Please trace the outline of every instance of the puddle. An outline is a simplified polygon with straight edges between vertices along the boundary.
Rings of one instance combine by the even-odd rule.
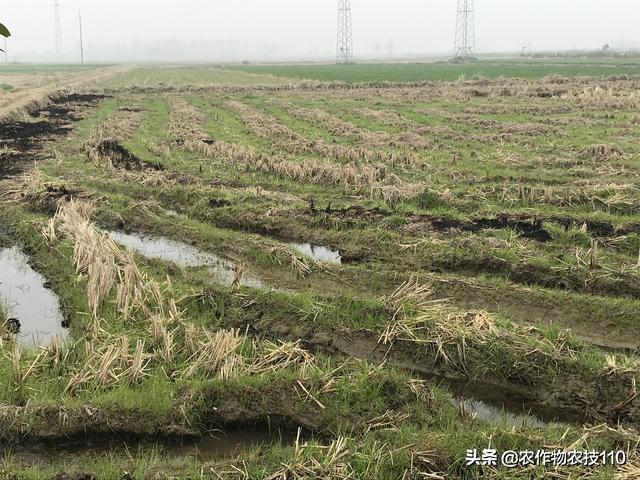
[[[510,427],[521,426],[540,427],[550,423],[560,422],[569,423],[582,423],[576,412],[556,409],[539,405],[532,405],[531,400],[515,392],[506,390],[492,385],[474,382],[464,383],[427,375],[422,376],[427,380],[432,381],[448,391],[453,395],[452,404],[469,417],[474,417],[492,423]]]
[[[471,416],[494,424],[499,424],[510,427],[517,426],[528,426],[539,427],[548,423],[527,412],[517,413],[491,405],[479,400],[464,398],[456,398],[453,402],[467,417]]]
[[[469,384],[449,383],[444,386],[455,395],[451,403],[468,417],[472,417],[492,423],[510,427],[517,426],[526,426],[539,427],[559,420],[557,416],[558,412],[554,412],[538,409],[534,412],[526,408],[527,400],[514,394],[486,386],[471,383]]]
[[[289,431],[257,430],[238,430],[214,433],[213,435],[206,436],[196,442],[165,447],[168,455],[176,457],[194,457],[201,461],[210,461],[218,459],[235,457],[253,448],[263,445],[294,445],[298,433]]]
[[[333,250],[323,246],[318,246],[307,243],[289,243],[288,246],[299,252],[301,254],[321,263],[337,264],[341,264],[342,257],[339,251]]]
[[[188,244],[162,237],[140,234],[128,234],[123,232],[105,231],[108,236],[117,243],[148,258],[170,261],[181,267],[207,267],[214,277],[216,281],[225,285],[230,285],[234,282],[236,263],[220,257],[210,252],[206,252]],[[240,282],[244,286],[255,288],[271,289],[259,279],[244,273]]]
[[[0,302],[6,310],[7,318],[16,318],[20,323],[20,329],[17,335],[20,343],[27,345],[48,345],[55,336],[62,338],[66,337],[66,331],[62,326],[63,318],[56,295],[51,291],[45,288],[45,278],[30,267],[28,263],[28,257],[17,247],[0,249]]]
[[[448,378],[433,371],[432,367],[408,359],[403,355],[396,355],[380,347],[377,336],[367,331],[359,331],[352,334],[348,340],[338,336],[333,338],[332,346],[339,352],[347,356],[365,359],[374,362],[383,362],[410,371],[418,378],[449,392],[452,397],[452,404],[465,411],[468,415],[475,415],[479,419],[503,425],[518,426],[525,424],[533,427],[551,423],[565,423],[584,424],[585,418],[581,412],[568,408],[558,408],[536,402],[537,396],[524,387],[495,384],[479,381]]]
[[[26,463],[44,465],[64,462],[84,460],[90,462],[99,458],[125,457],[129,458],[133,453],[155,451],[163,458],[192,458],[202,462],[206,462],[229,458],[234,458],[249,450],[264,445],[294,445],[298,433],[288,431],[252,429],[241,430],[218,431],[197,440],[169,443],[157,443],[146,441],[81,441],[58,444],[30,446],[16,446],[9,450],[0,451],[0,455],[13,457],[13,460]]]

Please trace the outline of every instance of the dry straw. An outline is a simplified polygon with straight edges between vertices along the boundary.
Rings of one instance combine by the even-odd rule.
[[[595,160],[606,160],[620,158],[624,156],[623,152],[617,145],[613,144],[599,144],[595,145],[591,145],[584,148],[579,152],[582,157],[597,159]]]
[[[253,363],[247,369],[254,374],[261,374],[291,367],[296,365],[300,376],[304,376],[307,370],[312,364],[314,359],[313,355],[300,346],[300,341],[294,342],[283,342],[273,343],[269,341],[264,341],[254,347],[259,352]]]
[[[115,253],[118,247],[105,235],[98,233],[89,220],[93,210],[91,204],[77,200],[72,200],[60,205],[48,230],[48,238],[56,238],[56,227],[74,242],[74,262],[78,273],[86,274],[87,280],[87,297],[93,317],[97,317],[99,309],[106,298],[114,283],[117,273]]]
[[[415,149],[423,149],[434,147],[425,137],[416,132],[406,132],[395,134],[378,131],[371,131],[358,127],[335,116],[321,109],[301,107],[285,101],[282,105],[286,111],[294,116],[323,127],[334,135],[351,138],[364,149],[350,149],[357,156],[353,160],[370,161],[381,161],[392,165],[419,166],[423,164],[422,160],[413,153],[407,151],[408,148]],[[389,152],[380,149],[384,147],[392,147],[395,151]]]
[[[46,229],[48,239],[56,238],[58,229],[74,243],[74,262],[77,272],[87,276],[87,297],[93,317],[97,318],[103,304],[115,285],[117,285],[116,303],[117,309],[125,320],[130,318],[134,312],[141,312],[151,316],[155,311],[163,315],[165,310],[165,297],[159,284],[148,279],[147,275],[140,270],[131,253],[124,253],[106,234],[100,233],[90,221],[93,207],[90,203],[77,200],[71,200],[60,205],[53,220]],[[169,295],[167,301],[173,317],[179,316],[175,303],[171,303],[173,297]]]
[[[352,454],[348,447],[348,443],[345,437],[340,436],[325,447],[310,446],[300,442],[300,432],[299,432],[293,457],[278,470],[266,479],[268,480],[315,479],[347,480],[355,478],[353,469],[347,460]],[[313,448],[314,452],[308,452]]]
[[[236,351],[241,344],[243,340],[236,328],[230,330],[223,330],[213,333],[204,331],[206,338],[199,347],[197,352],[192,358],[189,366],[182,375],[186,378],[191,378],[200,370],[207,374],[218,373],[219,378],[231,378],[237,374],[237,367],[241,362],[237,356]]]
[[[203,114],[193,107],[183,102],[177,102],[169,129],[170,136],[181,148],[221,160],[235,168],[240,165],[276,175],[289,180],[302,180],[320,184],[340,186],[379,197],[391,202],[410,197],[421,191],[424,187],[401,182],[397,176],[390,172],[386,165],[369,165],[375,161],[389,161],[392,165],[407,163],[402,153],[390,153],[366,150],[362,148],[349,148],[334,144],[308,140],[282,125],[271,117],[265,115],[240,102],[230,101],[226,104],[238,113],[245,123],[256,136],[281,139],[279,145],[282,149],[299,153],[315,152],[332,159],[339,158],[342,163],[306,159],[302,162],[285,159],[278,156],[259,152],[249,147],[211,139],[203,130],[202,126],[206,120]]]

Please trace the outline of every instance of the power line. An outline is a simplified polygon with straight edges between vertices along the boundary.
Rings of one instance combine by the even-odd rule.
[[[456,58],[472,58],[475,50],[475,15],[474,0],[458,0],[457,5],[457,9],[456,32],[454,49]]]
[[[338,11],[338,25],[337,36],[336,59],[336,63],[341,64],[348,64],[353,62],[353,40],[352,21],[351,4],[350,0],[339,0]]]
[[[83,31],[83,27],[81,11],[78,12],[79,24],[80,45],[81,64],[84,64],[84,50]]]
[[[62,29],[61,26],[60,11],[61,5],[60,0],[54,0],[55,30],[55,44],[56,62],[61,64],[63,57]]]

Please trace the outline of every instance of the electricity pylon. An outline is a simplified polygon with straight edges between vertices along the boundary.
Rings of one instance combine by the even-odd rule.
[[[475,50],[475,17],[474,0],[458,0],[457,5],[457,14],[456,27],[455,44],[454,49],[456,58],[472,58]]]
[[[337,40],[336,63],[341,64],[348,64],[353,62],[353,44],[352,21],[351,4],[350,0],[339,0],[338,11],[338,23]]]

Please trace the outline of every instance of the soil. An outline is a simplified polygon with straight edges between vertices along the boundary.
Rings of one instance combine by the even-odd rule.
[[[127,440],[152,440],[156,439],[167,440],[182,438],[198,438],[201,432],[183,426],[178,418],[181,414],[177,412],[167,418],[154,419],[137,410],[126,411],[96,408],[89,405],[78,407],[62,407],[55,405],[38,407],[27,405],[23,407],[15,407],[15,415],[19,417],[30,418],[31,424],[28,432],[14,423],[8,412],[4,412],[5,416],[0,417],[0,444],[4,446],[19,445],[58,445],[62,443],[80,442],[90,438],[94,441]]]
[[[484,359],[473,352],[468,352],[465,359],[469,364],[461,367],[438,359],[437,355],[426,345],[405,341],[397,341],[391,346],[379,345],[379,333],[368,330],[353,330],[324,327],[316,323],[307,325],[295,320],[288,321],[283,315],[276,323],[261,321],[242,326],[255,335],[264,335],[270,338],[295,340],[302,339],[304,346],[311,351],[381,362],[410,370],[419,374],[443,380],[455,389],[469,382],[482,385],[484,389],[491,392],[494,400],[498,391],[505,400],[517,395],[528,410],[549,419],[549,412],[554,412],[554,418],[565,422],[607,422],[613,425],[620,423],[637,423],[640,419],[640,400],[630,396],[624,381],[608,380],[603,377],[594,379],[572,378],[559,378],[560,384],[545,384],[543,379],[513,378],[492,375],[483,364]],[[466,366],[470,371],[487,372],[482,378],[469,378]]]
[[[95,107],[97,103],[106,97],[102,95],[89,95],[69,94],[51,98],[47,106],[35,108],[27,112],[31,117],[38,120],[31,121],[17,120],[7,120],[0,122],[0,149],[7,150],[0,155],[0,180],[22,173],[28,168],[32,166],[34,162],[48,157],[46,146],[69,134],[74,123],[80,120],[88,109]],[[2,189],[0,184],[0,194]]]
[[[597,274],[596,270],[591,278],[587,273],[578,270],[559,273],[550,267],[525,263],[512,265],[495,257],[466,257],[457,259],[441,258],[420,259],[415,266],[436,273],[453,272],[474,275],[480,272],[488,274],[501,274],[516,283],[606,296],[640,298],[640,286],[633,276],[621,275],[619,279]],[[287,222],[281,222],[275,217],[280,216],[295,220],[302,225],[309,224],[309,214],[321,218],[338,218],[344,223],[343,228],[359,228],[377,223],[393,213],[380,209],[367,209],[355,206],[344,209],[312,213],[306,210],[285,210],[274,212],[270,217],[254,218],[247,216],[221,215],[214,220],[215,226],[277,238],[283,241],[311,242],[317,244],[323,244],[340,251],[343,264],[362,262],[376,257],[376,251],[364,245],[347,249],[319,236],[314,236],[313,231],[306,231],[303,238],[287,226]],[[411,223],[400,228],[411,230],[414,235],[426,235],[435,231],[448,232],[454,230],[463,230],[477,232],[490,229],[513,228],[521,232],[520,237],[545,242],[552,237],[542,226],[544,221],[563,220],[562,226],[581,225],[570,218],[542,218],[504,215],[493,218],[480,218],[464,221],[419,215],[408,217]],[[634,224],[617,228],[603,222],[587,222],[587,227],[591,226],[601,233],[611,232],[612,237],[637,228]]]
[[[570,329],[575,336],[591,344],[608,351],[631,354],[635,350],[640,349],[640,343],[627,321],[616,321],[620,318],[630,317],[628,310],[617,308],[610,309],[605,320],[594,318],[586,305],[573,306],[561,298],[534,296],[529,290],[512,286],[508,289],[498,289],[488,286],[455,279],[430,279],[435,291],[434,298],[452,298],[456,304],[466,309],[477,310],[487,310],[497,313],[502,313],[516,322],[526,324],[542,324]]]
[[[585,225],[588,232],[597,237],[610,238],[633,233],[640,233],[640,223],[631,223],[623,225],[615,225],[608,222],[589,220],[584,220],[566,216],[499,215],[493,218],[485,217],[476,217],[465,221],[429,215],[416,215],[406,217],[407,222],[402,228],[416,234],[427,234],[434,231],[445,232],[456,230],[475,233],[495,229],[513,229],[519,232],[521,238],[526,238],[543,243],[552,240],[552,235],[542,226],[545,222],[558,224],[566,229]],[[378,208],[366,209],[358,205],[340,209],[284,210],[273,213],[290,218],[298,218],[301,223],[306,224],[309,216],[343,221],[345,228],[355,228],[367,223],[375,223],[395,215],[395,212]],[[287,235],[286,229],[281,227],[275,222],[260,225],[248,223],[246,218],[241,219],[227,218],[219,225],[233,229],[282,238],[288,240],[303,240]]]
[[[96,478],[93,474],[69,474],[65,472],[60,472],[53,477],[52,476],[52,480],[95,480]]]
[[[640,231],[640,224],[631,224],[620,226],[616,226],[610,223],[590,220],[579,220],[572,217],[550,216],[499,215],[494,218],[473,218],[468,221],[456,220],[426,215],[414,215],[409,218],[411,223],[420,224],[428,223],[434,231],[447,231],[453,229],[475,233],[490,229],[513,229],[520,232],[521,238],[529,238],[541,242],[551,241],[552,237],[542,226],[544,222],[555,223],[567,228],[585,225],[588,232],[599,237],[609,237],[627,234]],[[358,218],[365,217],[381,218],[393,215],[393,213],[377,209],[371,210],[365,210],[359,207],[351,207],[338,213],[345,219],[352,217]]]
[[[88,85],[110,77],[116,74],[124,72],[132,67],[111,67],[97,68],[91,72],[83,71],[76,74],[72,74],[58,82],[46,82],[43,86],[22,88],[8,95],[5,94],[0,106],[0,121],[14,112],[20,110],[32,111],[41,108],[37,105],[50,104],[52,103],[51,99],[59,99],[69,97],[73,100],[93,97],[93,95],[75,94],[68,95],[59,93],[63,90],[69,92],[84,88]]]
[[[87,146],[87,150],[98,156],[98,158],[106,160],[115,168],[130,171],[161,171],[165,169],[161,164],[145,161],[132,154],[131,152],[114,139],[103,139],[94,144]]]
[[[520,232],[521,237],[543,242],[551,241],[551,236],[542,226],[544,222],[555,223],[567,228],[585,225],[588,232],[599,237],[609,237],[640,232],[640,224],[634,223],[617,226],[607,222],[588,220],[582,220],[566,216],[533,216],[517,215],[499,215],[493,218],[479,217],[464,221],[429,215],[412,215],[408,217],[409,224],[425,225],[425,227],[437,231],[447,231],[453,229],[475,233],[490,229],[513,229]],[[359,206],[353,206],[338,210],[327,210],[307,211],[302,214],[331,216],[346,221],[378,221],[387,217],[394,215],[394,212],[377,208],[371,209],[366,209]]]
[[[4,447],[17,446],[55,449],[90,442],[95,445],[129,442],[148,442],[169,445],[200,439],[210,431],[259,431],[280,430],[284,432],[295,432],[301,427],[304,437],[312,437],[319,440],[333,438],[345,422],[355,429],[363,429],[374,414],[365,409],[357,415],[340,416],[322,409],[314,403],[301,401],[295,383],[289,379],[280,379],[263,388],[245,384],[240,390],[231,392],[225,385],[211,385],[198,392],[184,391],[177,396],[172,412],[166,416],[153,418],[137,410],[112,410],[86,405],[75,408],[62,408],[54,405],[46,407],[16,407],[18,411],[13,413],[31,419],[29,431],[25,432],[8,414],[6,418],[0,417],[0,444]],[[405,392],[396,391],[391,398],[398,408],[414,400],[414,394],[407,387]],[[198,405],[198,414],[193,426],[185,426],[183,409]]]
[[[187,438],[156,440],[97,439],[91,438],[76,442],[65,441],[59,444],[49,444],[21,446],[20,450],[11,452],[12,459],[22,463],[40,467],[66,465],[70,463],[85,465],[98,459],[111,458],[130,458],[131,452],[154,450],[166,458],[191,458],[206,462],[232,458],[260,445],[294,445],[298,435],[297,430],[282,430],[263,425],[259,428],[217,430],[197,438]],[[117,478],[131,480],[135,479],[131,473]],[[300,440],[305,441],[314,438],[307,435],[300,435]],[[62,476],[54,478],[86,478],[74,476],[67,477]]]

